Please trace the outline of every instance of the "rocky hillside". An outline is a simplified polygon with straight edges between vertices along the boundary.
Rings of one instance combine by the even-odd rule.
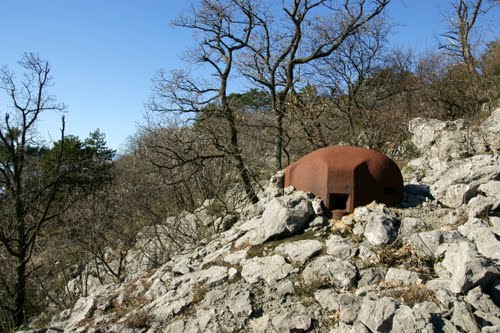
[[[422,154],[404,167],[405,197],[400,207],[391,208],[375,203],[357,209],[340,221],[330,221],[325,217],[320,200],[307,193],[281,188],[282,174],[274,176],[258,204],[242,209],[236,222],[225,231],[217,234],[197,248],[187,248],[177,254],[161,254],[169,259],[158,269],[146,271],[142,256],[125,282],[93,287],[91,295],[79,299],[73,307],[55,316],[47,328],[47,332],[355,332],[500,332],[500,241],[500,108],[478,128],[467,128],[462,121],[446,122],[430,119],[414,119],[410,124],[413,145]]]

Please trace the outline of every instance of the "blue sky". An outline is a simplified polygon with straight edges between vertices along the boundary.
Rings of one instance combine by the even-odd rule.
[[[169,23],[189,1],[176,0],[0,0],[0,65],[8,65],[14,69],[17,61],[24,52],[37,52],[52,65],[55,86],[52,91],[60,101],[69,107],[66,115],[67,133],[84,138],[92,131],[99,128],[106,134],[109,147],[122,150],[128,136],[135,134],[137,122],[141,122],[145,104],[150,93],[151,79],[159,68],[174,69],[183,66],[178,57],[192,42],[191,32],[171,28]],[[431,49],[435,44],[435,37],[442,29],[442,16],[451,0],[393,0],[388,12],[400,26],[396,27],[390,42],[395,46],[410,47],[418,50]],[[39,129],[44,137],[57,137],[60,123],[59,116],[45,115]],[[498,25],[492,24],[493,34],[499,36]]]

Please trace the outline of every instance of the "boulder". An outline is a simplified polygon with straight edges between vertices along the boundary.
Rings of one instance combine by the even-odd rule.
[[[479,252],[486,257],[492,259],[496,260],[500,260],[500,241],[498,237],[490,226],[483,219],[472,218],[466,223],[458,228],[459,231],[469,239],[474,242]]]
[[[494,180],[480,185],[477,191],[478,195],[470,200],[467,205],[466,209],[469,217],[486,218],[494,212],[500,210],[500,181]]]
[[[378,284],[379,282],[383,281],[387,271],[387,267],[371,267],[364,270],[361,270],[359,274],[360,278],[358,282],[358,287],[362,287],[365,286]]]
[[[468,292],[465,298],[465,300],[477,310],[484,312],[499,315],[499,307],[496,305],[494,303],[489,296],[482,291],[480,287],[476,287]]]
[[[500,206],[500,200],[493,197],[488,197],[481,195],[477,195],[470,200],[465,207],[465,209],[469,218],[486,218],[493,212],[499,210]]]
[[[336,289],[320,289],[314,292],[314,297],[316,300],[321,306],[323,308],[329,311],[336,311],[340,309],[340,306],[338,298],[338,293],[334,290]]]
[[[326,241],[326,250],[327,254],[343,259],[349,259],[355,256],[357,251],[357,247],[352,240],[342,237],[338,235],[331,235]]]
[[[326,284],[332,285],[338,287],[345,288],[352,287],[355,282],[357,274],[357,268],[348,261],[336,258],[332,256],[320,256],[308,264],[304,269],[302,274],[305,284],[311,286],[311,285],[318,286]]]
[[[188,257],[182,257],[177,261],[172,268],[172,272],[180,274],[186,274],[192,272],[194,263],[192,258]]]
[[[460,241],[452,244],[443,244],[442,246],[445,253],[442,265],[448,271],[451,276],[450,286],[450,290],[455,293],[465,293],[469,290],[477,286],[487,288],[496,279],[500,278],[500,272],[498,266],[493,264],[492,262],[478,252],[474,245],[466,241]]]
[[[234,265],[240,265],[241,262],[246,258],[248,251],[248,249],[244,249],[237,251],[227,254],[223,259],[223,261],[229,264]]]
[[[418,273],[409,271],[407,270],[396,268],[390,267],[387,271],[385,278],[386,283],[387,282],[397,282],[402,284],[405,285],[420,284],[422,281]]]
[[[497,216],[492,215],[490,216],[489,217],[489,222],[491,225],[492,231],[496,233],[498,235],[500,235],[500,218],[498,215],[500,215],[500,214],[497,214]]]
[[[401,225],[399,231],[399,235],[402,237],[407,237],[415,233],[424,229],[425,225],[422,219],[421,218],[411,217],[406,217],[401,220]]]
[[[345,323],[341,321],[337,323],[336,323],[334,327],[330,329],[329,333],[371,333],[361,322],[357,321],[352,325],[345,324]]]
[[[338,295],[338,299],[340,315],[340,320],[347,324],[352,324],[357,318],[361,307],[361,303],[362,297],[355,295],[351,293],[343,293]]]
[[[294,191],[289,195],[285,195],[281,197],[273,198],[266,206],[261,218],[255,223],[250,226],[250,231],[238,240],[236,244],[239,248],[245,244],[256,245],[261,244],[271,239],[276,238],[295,235],[305,229],[310,221],[314,216],[314,211],[311,199],[313,198],[311,195],[301,191]]]
[[[425,312],[415,311],[408,306],[402,305],[397,309],[393,319],[392,332],[409,333],[419,332],[422,333],[431,333],[435,332],[434,328],[431,321],[431,314]]]
[[[472,310],[466,303],[459,301],[454,303],[453,314],[451,320],[455,326],[459,327],[460,329],[459,331],[471,333],[480,333],[481,330],[477,323]]]
[[[372,203],[366,206],[359,207],[354,210],[353,217],[356,222],[364,226],[363,231],[364,237],[373,245],[377,246],[389,244],[394,241],[398,234],[399,223],[396,214],[390,210],[383,204]]]
[[[398,308],[398,304],[393,299],[386,297],[374,300],[368,297],[364,297],[357,319],[367,327],[369,328],[371,332],[391,332],[394,317]]]
[[[213,287],[227,281],[228,277],[228,268],[223,266],[211,266],[209,268],[192,272],[181,276],[176,277],[172,280],[170,285],[171,289],[178,289],[182,285],[205,285],[208,287]]]
[[[432,230],[433,231],[422,232],[416,233],[408,237],[408,244],[417,251],[418,254],[422,256],[432,257],[436,257],[440,255],[438,249],[440,245],[446,243],[450,243],[458,241],[464,238],[462,234],[456,231],[452,231]]]
[[[455,159],[462,158],[471,154],[478,148],[477,137],[461,119],[453,121],[443,121],[435,119],[416,118],[409,121],[409,131],[413,134],[412,139],[412,143],[422,152],[426,155],[446,159],[450,158]]]
[[[483,184],[479,186],[478,190],[478,194],[479,193],[487,197],[491,197],[500,200],[500,181],[496,180],[494,180]]]
[[[313,256],[319,253],[322,249],[322,243],[317,240],[301,240],[295,242],[280,244],[275,250],[276,253],[283,255],[293,262],[295,262],[301,266],[305,264],[306,261]]]
[[[279,280],[286,278],[294,269],[292,265],[286,263],[283,257],[279,255],[273,255],[268,257],[257,257],[244,261],[241,273],[246,282],[252,284],[262,280],[266,281],[270,285],[274,285]]]
[[[409,132],[413,134],[411,141],[419,151],[424,152],[430,147],[435,144],[438,138],[441,133],[446,127],[446,123],[437,119],[429,119],[418,117],[411,120],[408,124],[408,128]]]
[[[313,323],[312,319],[310,316],[302,314],[300,310],[296,311],[286,311],[270,316],[266,314],[250,321],[250,327],[252,332],[289,332],[307,332],[311,327]]]
[[[479,126],[480,132],[480,139],[481,139],[486,151],[489,151],[498,153],[500,150],[500,108],[498,108],[491,113],[491,115]]]
[[[496,179],[500,176],[500,156],[488,155],[477,155],[466,159],[454,162],[443,172],[435,175],[435,181],[431,186],[431,193],[437,200],[450,207],[456,208],[464,204],[477,195],[479,186]],[[431,181],[434,179],[428,179]]]

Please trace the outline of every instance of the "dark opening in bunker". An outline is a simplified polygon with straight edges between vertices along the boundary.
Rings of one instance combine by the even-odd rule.
[[[330,193],[329,196],[329,206],[330,210],[346,210],[347,208],[347,204],[349,196],[348,194]]]
[[[395,189],[390,187],[384,187],[383,192],[384,190],[384,195],[389,196],[393,195],[395,193]]]

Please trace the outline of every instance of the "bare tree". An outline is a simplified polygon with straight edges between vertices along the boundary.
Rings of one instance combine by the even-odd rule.
[[[189,14],[180,16],[173,22],[174,26],[192,30],[198,35],[198,41],[196,47],[188,53],[186,59],[193,64],[202,65],[203,70],[210,70],[213,80],[209,82],[192,79],[188,73],[179,71],[166,75],[162,72],[156,77],[155,92],[155,97],[150,105],[151,110],[156,111],[194,115],[194,119],[188,116],[187,124],[204,137],[199,142],[205,140],[209,142],[212,149],[192,151],[197,146],[187,142],[183,147],[189,147],[189,153],[176,157],[181,164],[191,163],[202,166],[204,161],[222,158],[227,159],[236,169],[247,196],[251,202],[256,203],[258,199],[253,187],[250,173],[244,162],[239,141],[239,136],[236,124],[235,113],[228,98],[228,90],[235,60],[235,54],[247,45],[255,24],[253,20],[253,5],[251,0],[202,0],[198,8],[192,7]],[[163,153],[174,156],[175,152],[168,147],[155,147]],[[186,159],[186,155],[194,157]]]
[[[391,0],[350,0],[338,1],[316,0],[294,0],[292,1],[282,1],[282,16],[276,16],[272,5],[256,7],[253,13],[256,26],[254,36],[250,39],[246,49],[246,56],[241,63],[241,72],[256,84],[268,91],[274,116],[275,134],[275,167],[280,170],[283,165],[282,156],[284,145],[285,130],[283,121],[288,111],[288,96],[294,92],[294,87],[300,78],[297,72],[298,68],[330,55],[350,36],[357,33],[365,24],[381,14]]]
[[[37,156],[37,142],[35,134],[35,127],[42,112],[63,110],[65,106],[57,103],[55,97],[48,94],[47,90],[51,84],[51,69],[48,63],[35,54],[27,53],[19,63],[25,71],[23,79],[19,83],[13,73],[8,67],[3,67],[0,74],[0,87],[10,99],[11,109],[3,111],[3,121],[0,125],[0,201],[1,211],[0,242],[11,257],[15,258],[15,284],[11,291],[13,302],[12,313],[16,327],[20,327],[27,322],[26,303],[26,290],[27,278],[30,273],[29,265],[37,239],[43,226],[57,216],[58,212],[54,210],[57,201],[58,183],[64,145],[64,119],[62,123],[60,152],[54,157],[54,168],[52,174],[43,174]]]
[[[478,19],[494,7],[498,5],[498,1],[470,0],[454,0],[452,3],[453,14],[448,17],[448,22],[449,30],[442,34],[446,41],[440,47],[466,65],[467,70],[471,80],[477,80],[478,74],[476,59],[473,50],[478,38],[477,31],[479,24]]]
[[[320,60],[315,64],[317,81],[324,93],[330,96],[333,107],[329,113],[331,119],[324,124],[329,130],[335,132],[339,131],[338,126],[343,126],[341,130],[344,134],[343,140],[353,145],[359,145],[360,131],[366,130],[365,126],[359,126],[360,121],[366,120],[368,123],[372,112],[380,100],[384,99],[389,92],[386,88],[384,80],[377,80],[375,76],[382,66],[383,53],[386,42],[386,37],[389,31],[387,23],[382,19],[376,19],[368,23],[354,35],[348,36],[340,47],[329,56]],[[373,84],[367,85],[367,80],[371,80]]]
[[[499,0],[453,0],[451,5],[452,13],[447,17],[449,29],[441,35],[445,40],[440,47],[456,62],[463,65],[467,74],[467,89],[458,93],[458,100],[463,99],[471,106],[466,108],[466,111],[477,112],[481,107],[481,105],[489,100],[488,80],[484,76],[479,70],[480,64],[478,50],[485,41],[484,36],[485,31],[484,18],[491,9],[500,4]],[[451,69],[450,73],[455,70]],[[458,80],[458,82],[466,80]]]

